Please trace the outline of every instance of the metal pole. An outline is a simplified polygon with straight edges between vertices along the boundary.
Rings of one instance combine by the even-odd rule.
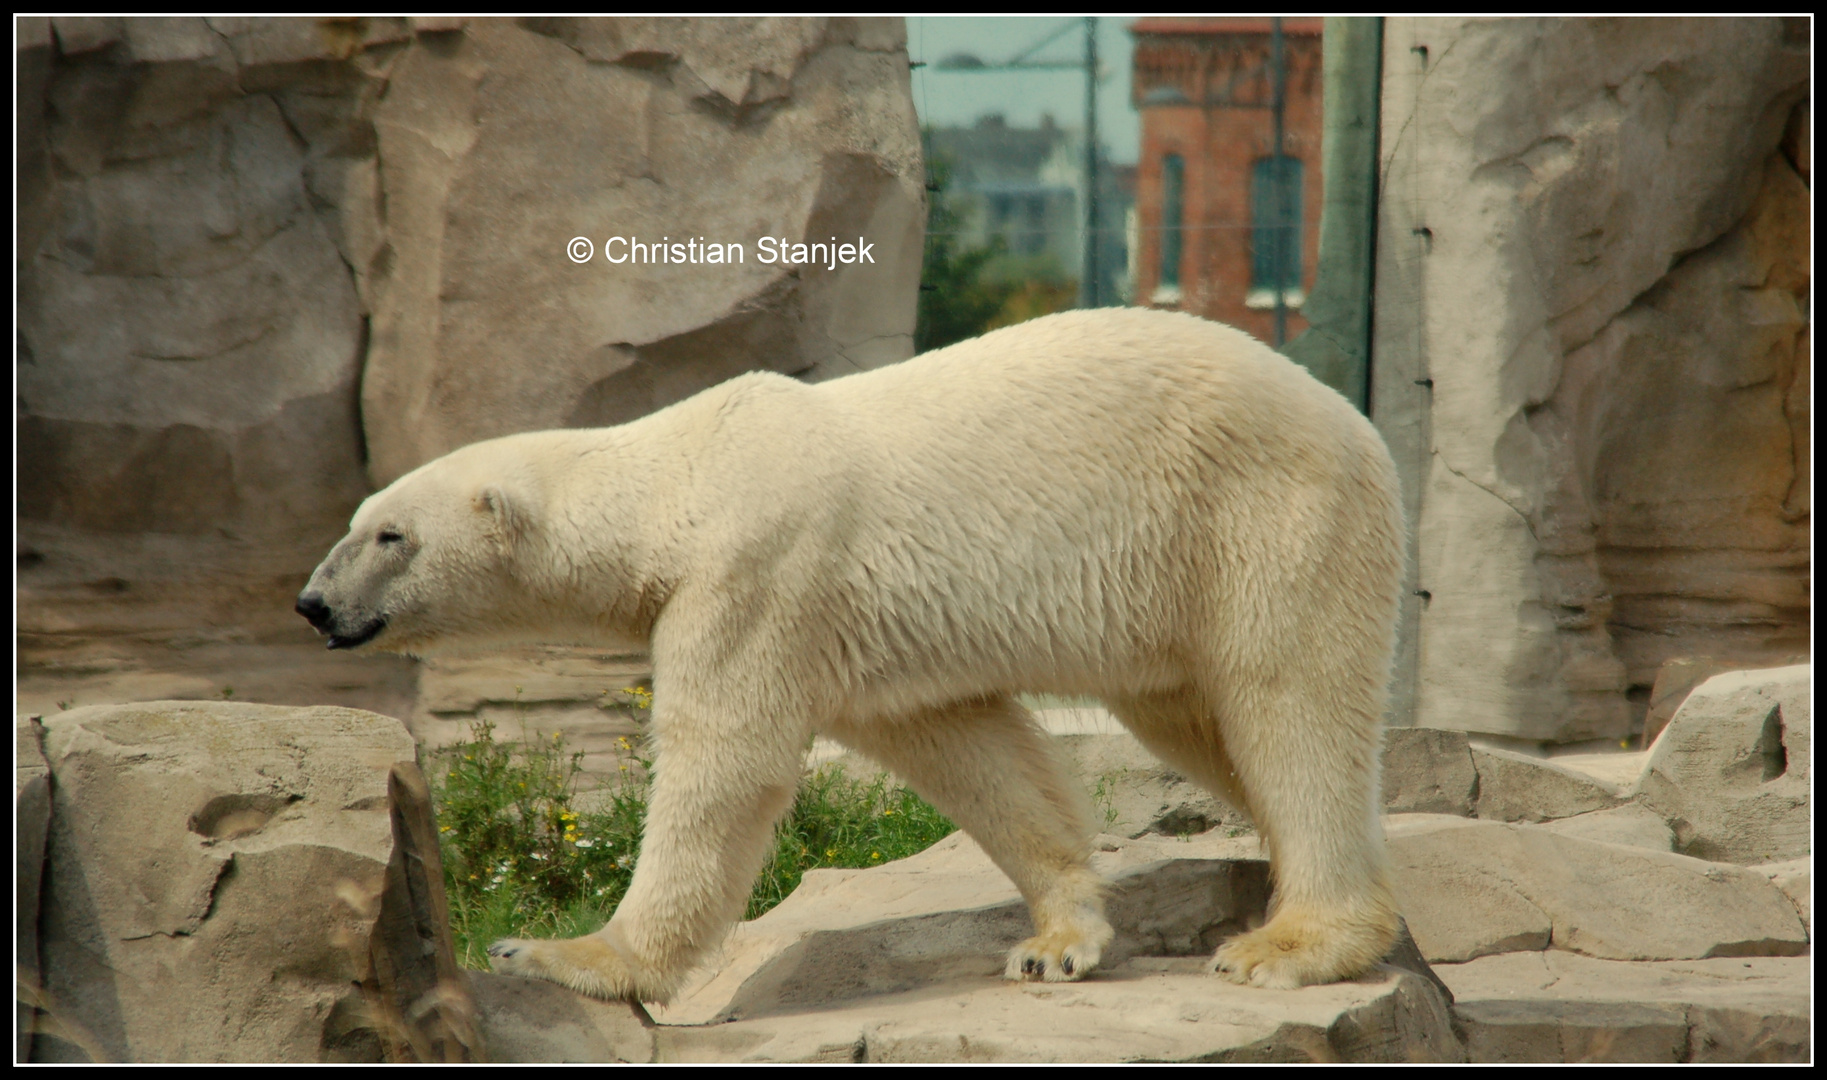
[[[1285,69],[1282,18],[1276,17],[1271,19],[1271,45],[1273,140],[1272,190],[1274,199],[1273,210],[1272,272],[1274,279],[1275,301],[1274,344],[1279,350],[1286,341],[1287,310],[1284,286],[1288,261],[1287,182],[1284,154]]]
[[[1099,270],[1097,118],[1097,17],[1086,17],[1084,21],[1086,86],[1084,187],[1085,191],[1085,209],[1079,308],[1094,308],[1100,305],[1098,276]]]

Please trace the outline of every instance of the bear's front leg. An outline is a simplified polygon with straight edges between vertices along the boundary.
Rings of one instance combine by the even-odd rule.
[[[796,788],[808,728],[766,717],[738,720],[656,695],[656,763],[641,849],[630,888],[610,922],[596,934],[565,940],[504,939],[488,949],[495,972],[546,979],[596,997],[667,1002],[688,973],[740,915],[772,839],[774,824],[790,805]]]

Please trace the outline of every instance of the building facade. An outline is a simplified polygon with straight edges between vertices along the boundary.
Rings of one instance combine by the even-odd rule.
[[[1272,24],[1268,18],[1149,18],[1135,22],[1132,100],[1142,115],[1142,141],[1136,181],[1135,230],[1130,247],[1134,303],[1183,310],[1240,327],[1266,341],[1275,342],[1277,283],[1286,307],[1285,338],[1290,340],[1307,326],[1299,311],[1312,287],[1317,260],[1322,187],[1321,19],[1282,19],[1284,84],[1282,157],[1274,157]]]
[[[959,214],[959,247],[966,249],[984,247],[1000,239],[1005,255],[990,265],[989,276],[1004,280],[1035,279],[1076,283],[1083,269],[1085,160],[1083,132],[1059,126],[1049,114],[1034,129],[1009,126],[1002,114],[989,113],[969,127],[934,128],[926,132],[927,154],[947,172],[950,202]],[[1134,173],[1128,166],[1115,166],[1100,152],[1098,173],[1099,211],[1098,259],[1100,304],[1123,303],[1131,274],[1124,222],[1133,203]]]

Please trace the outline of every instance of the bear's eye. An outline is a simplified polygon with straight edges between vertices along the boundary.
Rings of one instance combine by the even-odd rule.
[[[396,531],[390,530],[383,530],[378,533],[376,538],[378,543],[385,545],[398,543],[403,540],[403,536]]]

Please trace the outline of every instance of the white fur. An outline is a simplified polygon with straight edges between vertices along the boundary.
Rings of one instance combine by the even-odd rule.
[[[1038,933],[1010,956],[1011,977],[1080,978],[1108,942],[1083,799],[1013,695],[1024,692],[1099,696],[1159,757],[1253,813],[1271,851],[1277,899],[1270,921],[1220,948],[1214,966],[1235,980],[1281,987],[1355,976],[1384,955],[1396,931],[1377,815],[1378,751],[1404,544],[1395,471],[1378,434],[1344,399],[1241,331],[1177,314],[1113,308],[1041,318],[887,368],[814,386],[767,374],[745,375],[622,428],[528,433],[470,446],[429,464],[369,499],[311,584],[338,610],[387,618],[374,647],[421,653],[454,642],[651,643],[658,761],[644,847],[630,892],[603,932],[571,941],[505,941],[494,949],[499,970],[554,979],[593,994],[663,1000],[740,911],[778,817],[790,804],[809,735],[822,732],[887,764],[975,837],[1028,897]],[[406,535],[389,548],[373,538],[388,527]]]

